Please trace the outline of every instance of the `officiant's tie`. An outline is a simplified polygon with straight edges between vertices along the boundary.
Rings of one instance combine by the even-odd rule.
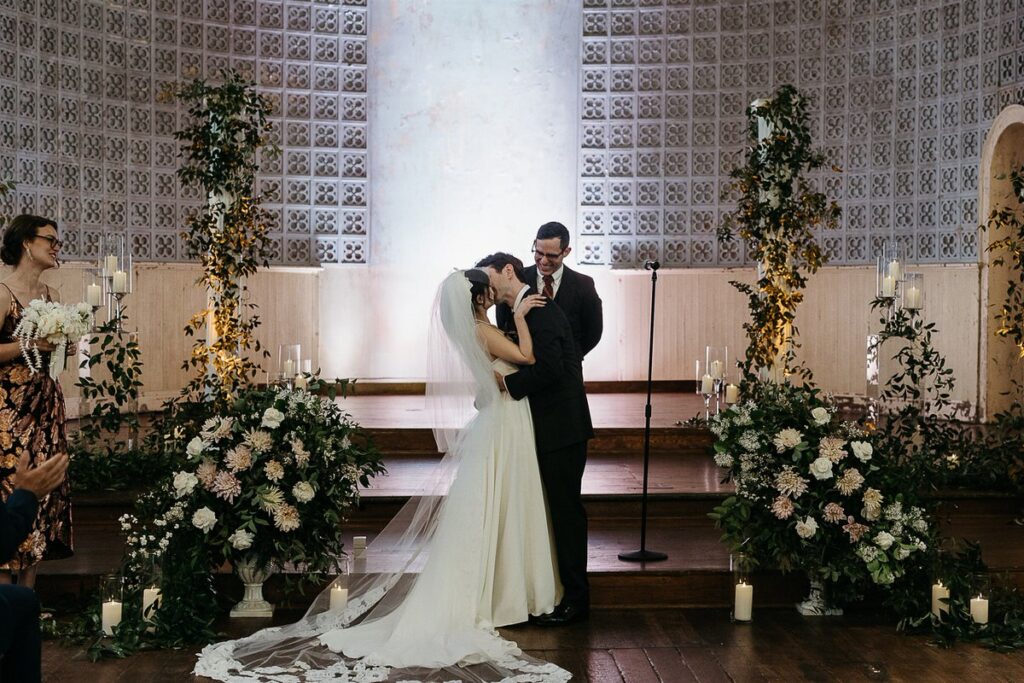
[[[554,295],[553,290],[553,285],[554,279],[552,275],[548,274],[543,276],[543,287],[542,294],[549,299],[553,299]]]

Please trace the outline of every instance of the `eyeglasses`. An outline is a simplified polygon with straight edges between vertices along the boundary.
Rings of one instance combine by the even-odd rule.
[[[51,247],[58,250],[63,246],[63,242],[57,238],[52,236],[46,235],[37,235],[36,238],[41,239],[48,241]]]
[[[534,247],[534,254],[536,258],[545,258],[551,261],[554,261],[562,258],[565,253],[565,248],[559,252],[555,253],[550,253],[544,252]]]

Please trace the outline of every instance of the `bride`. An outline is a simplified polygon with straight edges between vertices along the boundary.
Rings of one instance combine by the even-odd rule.
[[[516,401],[499,392],[494,376],[534,362],[532,339],[525,320],[527,312],[546,303],[542,296],[527,297],[514,314],[519,343],[512,343],[485,316],[495,300],[486,271],[473,269],[453,272],[442,282],[435,301],[428,348],[427,398],[439,451],[445,454],[425,489],[405,506],[367,548],[365,561],[350,578],[349,601],[343,609],[328,610],[329,588],[319,595],[301,621],[286,627],[265,629],[247,638],[210,645],[201,652],[194,673],[227,682],[259,681],[397,681],[428,680],[556,682],[569,680],[570,674],[557,666],[528,657],[512,642],[501,638],[495,628],[526,621],[530,616],[550,613],[561,599],[562,591],[535,450],[532,420],[527,402]]]

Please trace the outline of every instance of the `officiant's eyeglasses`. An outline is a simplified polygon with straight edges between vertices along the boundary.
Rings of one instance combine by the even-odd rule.
[[[535,257],[540,258],[546,258],[552,261],[556,260],[562,257],[565,253],[565,249],[561,250],[562,251],[556,253],[552,253],[544,252],[536,248],[534,244],[534,251]]]
[[[52,236],[46,235],[36,235],[36,239],[42,239],[48,241],[51,247],[58,250],[63,246],[63,242],[57,238]]]

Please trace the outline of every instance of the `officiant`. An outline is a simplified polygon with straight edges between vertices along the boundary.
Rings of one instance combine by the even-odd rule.
[[[603,316],[602,303],[597,293],[593,279],[564,265],[564,259],[571,252],[569,231],[562,223],[554,221],[543,224],[538,230],[533,245],[535,265],[523,270],[528,284],[535,286],[538,292],[553,300],[562,309],[569,321],[577,350],[582,360],[600,341],[603,329]],[[497,324],[500,329],[509,329],[511,311],[507,305],[498,305],[496,310]]]

